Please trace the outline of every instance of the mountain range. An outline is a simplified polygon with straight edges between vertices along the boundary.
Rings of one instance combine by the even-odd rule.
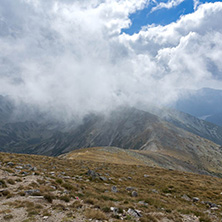
[[[167,168],[178,169],[194,172],[215,174],[219,175],[222,169],[222,127],[213,124],[184,113],[170,109],[161,109],[157,108],[146,111],[130,107],[121,107],[106,114],[90,114],[84,117],[81,122],[71,121],[66,123],[56,120],[51,119],[36,112],[33,114],[31,109],[27,107],[16,107],[14,103],[7,97],[0,97],[0,151],[22,153],[47,155],[52,156],[57,156],[77,149],[91,147],[116,147],[133,151],[135,155],[139,155],[139,159],[143,159],[148,164]]]
[[[199,118],[215,124],[218,125],[222,126],[222,105],[221,107],[222,101],[222,90],[217,89],[205,88],[201,88],[203,89],[190,91],[188,95],[186,93],[186,96],[181,96],[181,98],[174,104],[174,108]]]

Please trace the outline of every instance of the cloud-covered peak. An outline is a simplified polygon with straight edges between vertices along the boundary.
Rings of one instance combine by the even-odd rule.
[[[165,26],[146,26],[137,34],[131,35],[121,34],[121,29],[128,27],[131,23],[129,15],[146,7],[149,2],[145,0],[135,1],[120,0],[92,1],[86,0],[82,1],[68,0],[59,1],[53,0],[1,0],[0,5],[0,79],[1,83],[0,94],[10,95],[18,100],[38,106],[43,110],[70,116],[74,114],[83,115],[92,111],[104,111],[117,106],[125,104],[133,105],[154,103],[158,105],[166,105],[175,101],[180,95],[181,90],[200,88],[204,86],[218,88],[221,84],[222,69],[220,59],[222,55],[222,26],[220,22],[222,18],[222,3],[218,2],[201,5],[194,13],[183,16],[178,21]]]

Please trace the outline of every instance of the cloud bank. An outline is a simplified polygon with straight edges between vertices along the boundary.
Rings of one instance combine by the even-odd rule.
[[[131,23],[129,15],[147,6],[150,1],[142,0],[102,0],[59,0],[1,0],[0,5],[0,95],[10,95],[18,101],[37,106],[46,111],[69,116],[75,114],[84,115],[92,111],[103,112],[120,105],[130,105],[135,106],[140,103],[144,104],[167,105],[177,100],[181,95],[181,91],[205,87],[222,88],[222,22],[222,2],[201,4],[194,13],[181,17],[177,22],[164,26],[145,26],[138,34],[130,35],[121,33],[121,29],[129,27]]]

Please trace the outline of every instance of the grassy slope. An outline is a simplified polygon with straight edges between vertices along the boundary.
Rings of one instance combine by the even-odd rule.
[[[89,160],[69,160],[64,157],[58,158],[39,156],[0,153],[1,168],[0,169],[1,180],[5,182],[6,188],[1,183],[2,189],[10,191],[3,194],[0,198],[0,221],[4,221],[5,216],[12,217],[12,221],[44,221],[43,216],[48,215],[46,221],[58,217],[62,221],[87,221],[92,218],[104,221],[120,221],[121,216],[127,221],[161,221],[165,220],[182,222],[189,217],[189,221],[221,221],[222,189],[222,179],[219,178],[156,168],[138,164],[130,166],[126,164],[118,164],[103,162],[97,162]],[[41,200],[36,200],[26,195],[24,197],[24,191],[31,189],[40,189],[40,195],[46,197]],[[87,175],[88,169],[94,170],[102,176],[106,177],[107,181],[103,181],[99,178],[93,179]],[[124,212],[130,208],[141,210],[142,218],[136,218]],[[16,167],[30,164],[37,168],[34,172],[24,168],[20,173]],[[127,192],[126,187],[132,187],[138,193],[138,197],[131,197],[132,190]],[[117,207],[119,212],[116,216],[110,211],[110,207]],[[26,213],[20,219],[17,212],[20,209],[24,209]],[[217,208],[212,208],[203,201],[208,201],[212,203],[217,204]],[[117,187],[118,192],[115,193],[111,191],[113,186]],[[183,195],[187,195],[191,200],[183,200]],[[193,197],[198,197],[199,201],[195,202],[191,201]],[[16,165],[10,166],[7,164],[10,161]],[[49,200],[51,196],[53,199],[51,204]],[[28,175],[20,174],[25,171]],[[14,184],[9,179],[14,180]]]
[[[183,150],[171,149],[162,149],[140,150],[127,150],[115,147],[95,147],[91,148],[87,148],[76,150],[66,154],[62,155],[61,157],[74,160],[90,160],[98,162],[105,162],[130,165],[135,164],[152,166],[185,171],[199,173],[203,174],[220,175],[222,171],[222,164],[220,159],[220,155],[214,155],[217,151],[212,148],[208,150],[209,149],[202,148],[200,149],[205,149],[204,153],[199,151],[197,147],[195,152],[184,152]],[[197,155],[198,151],[200,153]]]
[[[104,162],[117,164],[136,165],[136,164],[141,165],[145,165],[144,161],[135,156],[133,156],[134,152],[135,151],[120,149],[122,148],[112,147],[91,147],[93,148],[88,148],[76,150],[66,154],[60,156],[60,158],[68,159],[73,160],[82,160],[98,162]]]

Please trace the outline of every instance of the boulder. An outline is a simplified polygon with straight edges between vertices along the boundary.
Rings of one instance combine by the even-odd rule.
[[[191,201],[191,200],[185,193],[181,198],[187,201]]]
[[[131,193],[132,197],[137,197],[138,195],[139,194],[135,191],[132,191],[132,195]]]
[[[133,187],[126,187],[127,192],[128,191],[132,191],[136,189]]]
[[[40,193],[40,190],[38,189],[31,189],[33,190],[29,190],[23,191],[26,193],[24,194],[30,195],[37,194],[35,193]]]
[[[87,173],[87,175],[91,177],[93,179],[95,179],[99,177],[99,174],[98,173],[94,171],[89,169]]]
[[[8,162],[7,165],[12,167],[12,166],[16,165],[12,162]]]
[[[218,205],[214,203],[207,201],[203,202],[208,205],[210,208],[214,208],[214,207],[218,208]]]
[[[111,189],[112,192],[114,193],[118,192],[118,190],[116,186],[112,186]]]
[[[107,178],[103,176],[98,177],[101,179],[99,180],[106,181],[107,181]]]
[[[198,202],[199,200],[199,198],[198,197],[194,197],[192,198],[193,202]]]
[[[148,203],[147,203],[143,201],[139,201],[138,204],[146,206],[148,206]]]
[[[112,214],[117,215],[118,213],[118,208],[114,207],[110,207],[110,210],[114,213]]]
[[[127,212],[127,214],[131,215],[129,216],[138,217],[142,217],[141,212],[141,211],[134,209],[129,208]]]

